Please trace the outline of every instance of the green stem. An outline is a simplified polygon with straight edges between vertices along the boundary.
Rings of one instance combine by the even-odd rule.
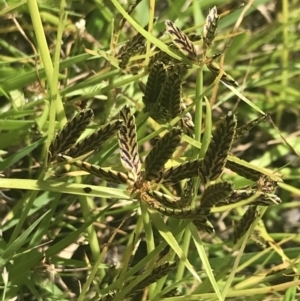
[[[150,35],[151,33],[153,28],[153,24],[155,9],[155,0],[150,0],[149,18],[148,27],[148,31]],[[151,42],[148,40],[147,39],[146,56],[145,66],[148,66],[149,61],[150,53]]]
[[[36,0],[28,0],[27,2],[29,11],[31,18],[37,42],[38,48],[39,53],[44,67],[48,85],[49,93],[49,97],[51,101],[49,121],[48,136],[46,143],[47,149],[53,139],[55,128],[55,118],[56,112],[60,112],[60,119],[64,124],[66,121],[64,114],[64,110],[62,102],[58,93],[58,66],[54,69],[52,62],[43,27],[38,6]],[[57,37],[56,53],[59,53],[63,30],[64,26],[62,21],[64,20],[65,16],[64,12],[65,2],[66,1],[62,0],[60,8],[60,20],[61,20]],[[59,65],[59,58],[56,54],[55,58],[55,62]]]
[[[29,11],[31,18],[38,46],[38,49],[44,66],[47,79],[48,83],[51,83],[53,78],[53,67],[50,54],[45,35],[43,28],[43,25],[41,20],[39,11],[37,3],[37,1],[33,0],[28,0],[27,2]]]
[[[195,140],[199,142],[201,141],[202,119],[203,111],[202,109],[203,105],[202,97],[201,97],[203,90],[203,72],[202,68],[197,69],[196,82],[196,99],[195,118]],[[197,158],[199,154],[195,154],[195,158]]]
[[[140,200],[140,205],[143,218],[144,228],[146,239],[147,248],[147,252],[148,254],[152,252],[155,248],[155,246],[153,234],[150,217],[145,204],[141,201]],[[155,284],[151,284],[149,287],[149,296],[152,296],[153,293],[155,288]]]
[[[289,29],[288,25],[289,19],[289,2],[288,0],[284,0],[283,2],[282,0],[282,26],[283,24],[282,31],[282,47],[283,47],[281,55],[281,63],[282,67],[281,76],[281,85],[282,87],[280,95],[280,99],[286,99],[286,87],[288,87],[288,70],[287,70],[289,63],[289,51],[288,47],[289,43]],[[276,120],[277,118],[277,124],[279,124],[281,119],[282,112],[284,111],[282,107],[283,106],[278,106]]]

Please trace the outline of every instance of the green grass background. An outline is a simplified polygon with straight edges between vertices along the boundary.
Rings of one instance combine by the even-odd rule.
[[[82,108],[92,108],[96,115],[93,125],[86,131],[85,135],[114,118],[125,103],[130,105],[136,113],[139,145],[147,152],[147,144],[166,128],[149,119],[144,123],[142,95],[137,83],[146,80],[144,64],[138,65],[136,74],[121,72],[113,52],[112,37],[122,16],[128,19],[120,33],[119,46],[139,31],[152,43],[176,58],[180,58],[177,53],[167,48],[164,39],[156,39],[157,34],[164,29],[164,20],[171,19],[181,29],[201,34],[205,18],[210,8],[216,5],[220,14],[235,7],[240,1],[142,1],[129,18],[125,11],[130,4],[125,1],[43,1],[0,1],[1,30],[0,37],[0,168],[1,172],[0,187],[4,194],[1,198],[0,281],[2,300],[88,300],[106,300],[101,297],[120,288],[126,279],[130,282],[110,300],[123,300],[125,293],[151,271],[164,249],[166,255],[160,260],[179,260],[178,268],[147,288],[140,300],[299,300],[299,194],[299,79],[299,35],[300,1],[249,1],[220,20],[215,41],[210,54],[225,51],[220,64],[240,85],[239,89],[229,88],[217,81],[206,68],[193,67],[185,80],[183,96],[188,103],[196,103],[192,110],[197,131],[192,145],[199,150],[204,129],[213,128],[220,117],[234,110],[241,125],[260,115],[259,111],[271,113],[273,123],[265,122],[234,146],[233,153],[258,168],[266,167],[272,173],[279,169],[284,179],[278,191],[283,203],[260,212],[258,227],[267,243],[266,248],[261,248],[248,238],[253,227],[236,247],[226,232],[243,213],[243,207],[215,212],[216,235],[210,236],[197,232],[185,222],[171,219],[167,221],[156,212],[149,212],[130,197],[122,185],[115,186],[82,174],[75,169],[60,169],[61,176],[54,176],[55,167],[45,167],[47,149],[57,131]],[[103,145],[89,161],[102,166],[120,168],[116,137]],[[102,287],[101,281],[106,275],[112,261],[118,264],[118,278]],[[153,16],[160,17],[151,34],[142,29]],[[163,298],[162,293],[176,287],[182,296]],[[244,179],[232,174],[227,175],[239,186],[246,184]],[[134,262],[128,262],[135,245],[137,249]],[[87,185],[92,188],[91,194],[83,191]],[[134,274],[142,271],[144,275],[134,278]],[[148,51],[145,60],[150,59]]]

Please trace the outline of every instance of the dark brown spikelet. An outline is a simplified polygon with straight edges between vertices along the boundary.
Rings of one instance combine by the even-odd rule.
[[[109,182],[118,183],[122,183],[126,184],[128,182],[128,178],[127,175],[121,172],[116,171],[99,167],[99,166],[94,165],[87,162],[78,160],[72,164],[89,173]]]
[[[181,195],[180,200],[181,201],[177,202],[180,207],[185,207],[190,206],[192,200],[194,196],[194,191],[193,184],[194,184],[192,179],[189,179],[185,184],[182,191]]]
[[[231,195],[233,191],[233,187],[232,183],[228,182],[219,182],[221,183],[216,183],[208,186],[204,191],[201,196],[201,207],[210,209],[214,206],[218,205],[221,201],[227,198]]]
[[[199,175],[199,168],[201,168],[203,159],[196,159],[181,164],[177,166],[173,167],[171,167],[165,170],[162,175],[160,181],[166,184],[174,184],[184,179],[189,178],[195,177]]]
[[[175,198],[162,193],[158,191],[152,190],[148,190],[147,193],[150,197],[155,199],[162,205],[167,207],[178,208],[177,203],[179,200],[179,198]]]
[[[207,16],[205,24],[203,30],[203,47],[205,50],[209,48],[214,40],[219,18],[216,7],[213,7]]]
[[[193,223],[199,231],[201,231],[209,233],[214,233],[215,231],[213,227],[210,222],[206,219],[205,218],[203,219],[197,219],[193,220]]]
[[[211,57],[207,58],[209,57],[206,58],[207,62],[210,62],[215,60],[221,56],[223,54],[221,53],[217,53],[213,54]]]
[[[166,80],[167,75],[166,70],[163,63],[159,62],[158,62],[153,65],[153,67],[149,74],[148,79],[147,81],[144,95],[143,100],[146,110],[150,113],[151,113],[153,107],[156,103],[158,99],[163,85]]]
[[[166,69],[165,65],[160,62],[155,63],[150,71],[145,91],[145,96],[142,98],[145,105],[145,109],[153,119],[162,124],[169,122],[183,112],[186,108],[181,99],[182,85],[181,74],[183,73],[182,68],[184,68],[184,64],[176,64]],[[188,135],[192,136],[194,132],[194,124],[191,116],[188,112],[180,121],[180,125],[184,130],[185,128]]]
[[[217,179],[221,174],[226,163],[227,157],[231,147],[236,127],[236,119],[233,114],[229,113],[222,120],[217,126],[213,133],[211,141],[199,171],[200,176],[204,183]]]
[[[264,249],[267,248],[267,242],[261,234],[260,231],[256,230],[254,230],[251,236],[251,239],[257,244]]]
[[[141,165],[139,157],[137,140],[135,119],[130,110],[129,106],[126,105],[120,112],[120,119],[124,121],[119,131],[119,145],[121,161],[124,168],[128,171],[129,177],[133,182],[137,181],[139,174],[140,176]]]
[[[181,208],[177,208],[165,206],[160,203],[152,196],[143,199],[148,205],[151,208],[156,210],[164,215],[179,219],[193,219],[193,223],[194,223],[198,230],[204,231],[210,233],[214,232],[214,229],[207,219],[207,217],[209,214],[209,210],[206,208],[200,208],[202,207],[195,208],[187,207]],[[177,203],[174,200],[172,204]]]
[[[187,207],[181,208],[175,208],[164,206],[158,203],[158,202],[151,208],[156,209],[156,210],[164,215],[172,217],[179,219],[207,219],[205,218],[209,215],[209,211],[205,208],[200,207],[196,208]]]
[[[270,118],[270,114],[268,113],[255,119],[242,126],[237,128],[234,139],[237,139],[241,137],[244,137],[256,126],[267,119]]]
[[[72,120],[68,121],[59,134],[58,133],[52,142],[49,147],[49,151],[48,162],[50,162],[55,158],[57,154],[65,152],[67,150],[75,144],[77,140],[84,131],[89,123],[90,123],[94,116],[94,112],[90,109],[88,110],[79,112]]]
[[[168,65],[168,69],[169,73],[173,72],[173,73],[175,72],[179,74],[180,77],[181,75],[186,73],[187,69],[193,68],[188,65],[180,62],[181,61],[176,61]]]
[[[187,34],[187,35],[189,39],[189,40],[193,42],[202,40],[204,38],[200,35],[196,34],[192,32],[190,33]]]
[[[166,31],[170,34],[172,41],[177,48],[186,56],[192,60],[196,61],[197,59],[197,53],[194,45],[190,40],[187,35],[182,32],[172,21],[168,20],[165,21],[166,27]]]
[[[257,215],[257,207],[255,206],[249,206],[249,207],[240,220],[235,224],[234,229],[233,238],[235,243],[245,234],[250,227],[251,225],[254,221]]]
[[[250,187],[247,188],[249,189],[243,189],[235,190],[231,193],[229,197],[226,198],[219,202],[216,206],[220,206],[237,203],[238,202],[249,199],[249,198],[254,196],[257,192],[257,196],[251,203],[251,205],[262,206],[264,206],[277,205],[281,203],[281,199],[276,195],[271,193],[258,192]]]
[[[191,137],[193,138],[194,133],[195,129],[195,126],[193,122],[191,114],[188,112],[181,120],[181,126],[186,134]],[[184,103],[182,102],[180,106],[180,113],[186,109],[186,107]]]
[[[151,117],[159,123],[167,123],[180,114],[181,110],[181,78],[179,74],[175,68],[168,68],[167,72],[167,76],[163,84],[158,98],[155,104],[152,104],[152,107],[148,106],[148,111]]]
[[[166,262],[154,268],[151,274],[138,284],[138,287],[142,287],[144,288],[149,285],[155,282],[159,279],[165,276],[171,272],[177,265],[179,263],[175,262]]]
[[[224,83],[229,85],[230,86],[238,87],[239,86],[237,82],[228,74],[223,70],[220,67],[216,62],[212,61],[211,61],[206,65],[208,68],[216,77],[219,76],[222,71],[222,75],[220,80]]]
[[[118,131],[121,127],[123,123],[123,120],[115,120],[103,126],[92,134],[81,141],[71,148],[66,152],[66,155],[75,158],[79,157],[82,155],[86,154],[91,151],[93,151],[99,149],[104,142],[105,142]]]
[[[226,198],[225,198],[216,204],[216,206],[220,206],[232,204],[245,200],[249,198],[255,194],[255,190],[251,189],[251,187],[247,188],[249,189],[243,189],[235,190]]]
[[[152,273],[139,283],[133,288],[134,292],[132,292],[125,297],[129,298],[129,296],[132,300],[136,300],[137,295],[141,293],[146,287],[153,283],[157,281],[168,274],[177,266],[177,262],[166,262],[153,269]],[[136,276],[139,277],[141,276]]]
[[[265,193],[275,193],[276,189],[277,189],[278,185],[277,181],[272,180],[269,176],[265,175],[261,175],[261,176],[257,182],[256,185],[258,190],[259,190]]]
[[[245,166],[239,164],[235,162],[228,160],[226,162],[226,168],[227,168],[241,176],[247,179],[249,179],[256,182],[257,181],[258,181],[263,174],[258,171]]]
[[[186,74],[187,70],[192,66],[190,66],[177,60],[170,56],[166,53],[158,49],[154,49],[159,51],[154,55],[151,58],[148,65],[148,69],[150,72],[156,62],[160,62],[164,64],[166,66],[171,66],[171,65],[177,68],[178,73],[182,76]],[[172,49],[176,49],[177,51],[177,47],[172,43],[168,43],[170,44],[166,44]]]
[[[178,128],[174,128],[163,136],[155,145],[151,151],[150,151],[145,160],[145,177],[144,175],[145,180],[150,180],[154,179],[159,178],[159,174],[163,168],[165,163],[169,160],[175,150],[178,146],[181,140],[182,130]]]
[[[263,206],[277,205],[281,203],[282,202],[280,198],[276,195],[275,194],[265,193],[261,192],[259,196],[255,200],[252,204],[254,205]]]
[[[145,38],[139,33],[138,32],[135,36],[119,49],[117,56],[117,57],[120,61],[119,66],[121,69],[125,69],[131,57],[139,53],[142,53],[145,49]],[[143,28],[147,31],[148,26],[148,25]]]
[[[153,50],[156,51],[157,49],[157,53],[154,54],[151,58],[148,65],[148,70],[151,71],[155,64],[161,62],[159,63],[163,63],[165,65],[170,65],[171,63],[175,63],[173,58],[166,53],[162,51],[157,48]],[[177,49],[177,47],[173,44],[172,43],[167,45],[171,48]]]
[[[121,60],[119,64],[119,66],[121,69],[125,69],[127,66],[131,57],[134,55],[134,51],[130,49],[131,50],[124,51],[124,54],[123,52],[121,56],[120,54],[120,60]],[[138,49],[141,47],[136,48]]]
[[[165,103],[164,101],[160,101],[159,97],[159,101],[162,105],[162,106],[166,107],[168,112],[170,112],[170,117],[169,121],[178,116],[181,112],[181,94],[182,86],[181,77],[178,71],[175,67],[168,69],[168,76],[166,81],[163,87],[161,94],[167,94],[168,96],[163,98],[165,98]]]
[[[184,104],[181,100],[181,93],[182,87],[181,76],[183,64],[176,64],[166,69],[165,65],[160,62],[156,62],[150,71],[143,101],[145,105],[145,110],[150,113],[150,116],[159,123],[163,124],[169,122],[180,114],[185,108]],[[182,120],[183,127],[187,128],[189,133],[194,131],[194,125],[191,116],[188,112]]]

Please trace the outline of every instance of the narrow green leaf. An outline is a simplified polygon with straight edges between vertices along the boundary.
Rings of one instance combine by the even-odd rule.
[[[155,212],[151,211],[150,213],[152,222],[160,233],[161,235],[172,249],[178,255],[179,259],[183,261],[186,267],[191,273],[197,281],[201,283],[200,277],[199,276],[186,257],[183,251],[179,245],[175,238],[166,225],[161,217],[158,212]]]
[[[51,191],[70,194],[78,195],[91,196],[95,196],[105,198],[130,199],[129,195],[124,192],[124,190],[120,189],[113,188],[107,187],[97,186],[86,184],[80,184],[70,183],[55,181],[44,181],[21,179],[12,179],[0,178],[0,188],[19,189],[41,191]]]
[[[39,140],[30,145],[19,151],[14,153],[14,154],[7,158],[2,162],[0,162],[0,170],[2,171],[8,168],[17,162],[30,153],[44,142],[46,138],[43,138]]]
[[[49,209],[48,211],[36,220],[33,224],[29,226],[29,228],[24,231],[18,238],[11,243],[3,253],[1,256],[0,261],[0,268],[2,268],[10,258],[12,258],[15,253],[16,252],[24,245],[27,240],[27,239],[31,233],[37,226],[40,222],[50,211]]]
[[[211,267],[202,242],[199,236],[197,229],[193,226],[191,224],[190,228],[194,242],[199,254],[203,265],[207,275],[213,287],[216,294],[217,294],[218,300],[223,301],[217,282],[214,275],[213,276],[213,271]]]

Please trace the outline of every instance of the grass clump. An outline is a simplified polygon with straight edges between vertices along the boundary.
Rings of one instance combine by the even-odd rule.
[[[298,141],[297,122],[299,114],[298,101],[297,38],[298,2],[252,1],[244,5],[214,1],[194,1],[188,6],[181,2],[137,1],[133,3],[110,1],[60,2],[54,7],[53,3],[29,0],[2,4],[1,65],[0,143],[1,147],[1,234],[0,255],[2,300],[173,300],[298,300],[299,272],[299,208]]]

